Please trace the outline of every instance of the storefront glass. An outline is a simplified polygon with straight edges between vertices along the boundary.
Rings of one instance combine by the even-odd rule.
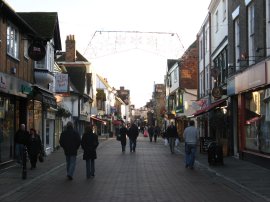
[[[11,104],[10,99],[4,97],[0,97],[0,162],[5,162],[11,159],[12,159],[13,143],[13,139],[15,131],[14,130],[14,104]]]
[[[258,151],[266,153],[270,153],[270,96],[270,88],[258,91],[249,92],[245,94],[245,145],[247,149]]]
[[[42,129],[42,107],[41,102],[37,101],[31,101],[28,107],[28,129],[33,128],[35,129],[40,136],[42,138],[43,138]]]

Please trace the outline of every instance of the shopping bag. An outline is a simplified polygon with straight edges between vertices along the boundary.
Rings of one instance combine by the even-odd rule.
[[[146,129],[144,132],[144,137],[148,137],[148,131]]]
[[[177,137],[175,140],[175,146],[178,146],[179,144],[179,139]]]
[[[165,146],[169,145],[168,144],[168,139],[166,138],[165,137],[164,142]]]

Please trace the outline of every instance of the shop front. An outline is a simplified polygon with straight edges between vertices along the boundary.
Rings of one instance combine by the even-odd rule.
[[[240,119],[238,123],[239,131],[239,147],[240,153],[242,158],[250,160],[256,163],[262,164],[265,166],[270,167],[270,98],[270,78],[269,74],[270,68],[269,62],[264,61],[257,64],[250,68],[246,71],[240,74],[235,77],[235,90],[238,95],[238,116]]]
[[[28,102],[27,95],[31,93],[32,89],[30,83],[24,81],[12,76],[0,72],[0,81],[1,79],[0,88],[0,164],[9,162],[13,160],[15,156],[14,155],[14,133],[18,130],[20,122],[27,124],[28,120],[27,119],[27,112],[26,114]]]
[[[201,109],[196,111],[193,115],[193,116],[197,117],[197,123],[198,123],[201,134],[200,135],[202,141],[206,138],[210,139],[213,141],[215,141],[223,147],[223,155],[226,156],[229,154],[230,147],[229,144],[228,118],[227,108],[228,108],[227,102],[227,98],[221,98],[223,99],[216,100],[212,103],[208,105],[207,104]]]
[[[53,94],[49,91],[38,86],[33,86],[33,94],[29,102],[28,109],[28,121],[29,119],[28,127],[36,129],[37,132],[40,136],[45,150],[47,154],[51,153],[57,145],[55,145],[55,114],[57,107],[56,100]]]

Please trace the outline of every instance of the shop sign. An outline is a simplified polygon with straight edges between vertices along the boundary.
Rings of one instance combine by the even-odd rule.
[[[176,113],[184,113],[184,106],[182,105],[178,106],[176,108]]]
[[[28,86],[22,84],[21,87],[21,91],[23,94],[27,94],[27,95],[32,93],[32,87]]]
[[[47,119],[53,119],[54,121],[55,117],[55,112],[51,111],[47,111]]]
[[[45,56],[46,52],[45,48],[42,44],[41,42],[35,41],[29,46],[28,50],[28,54],[31,59],[35,61],[39,61],[43,59]]]
[[[214,87],[212,90],[212,96],[216,99],[220,99],[222,97],[223,93],[223,89],[220,87]]]
[[[59,73],[55,75],[55,92],[58,93],[65,93],[69,92],[69,79],[68,74],[65,74]]]

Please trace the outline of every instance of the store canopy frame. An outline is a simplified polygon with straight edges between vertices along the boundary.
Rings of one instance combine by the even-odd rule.
[[[194,116],[198,116],[205,113],[210,111],[216,107],[223,103],[228,99],[226,98],[224,99],[223,99],[213,103],[210,105],[202,109],[198,110],[193,114],[191,115]]]

